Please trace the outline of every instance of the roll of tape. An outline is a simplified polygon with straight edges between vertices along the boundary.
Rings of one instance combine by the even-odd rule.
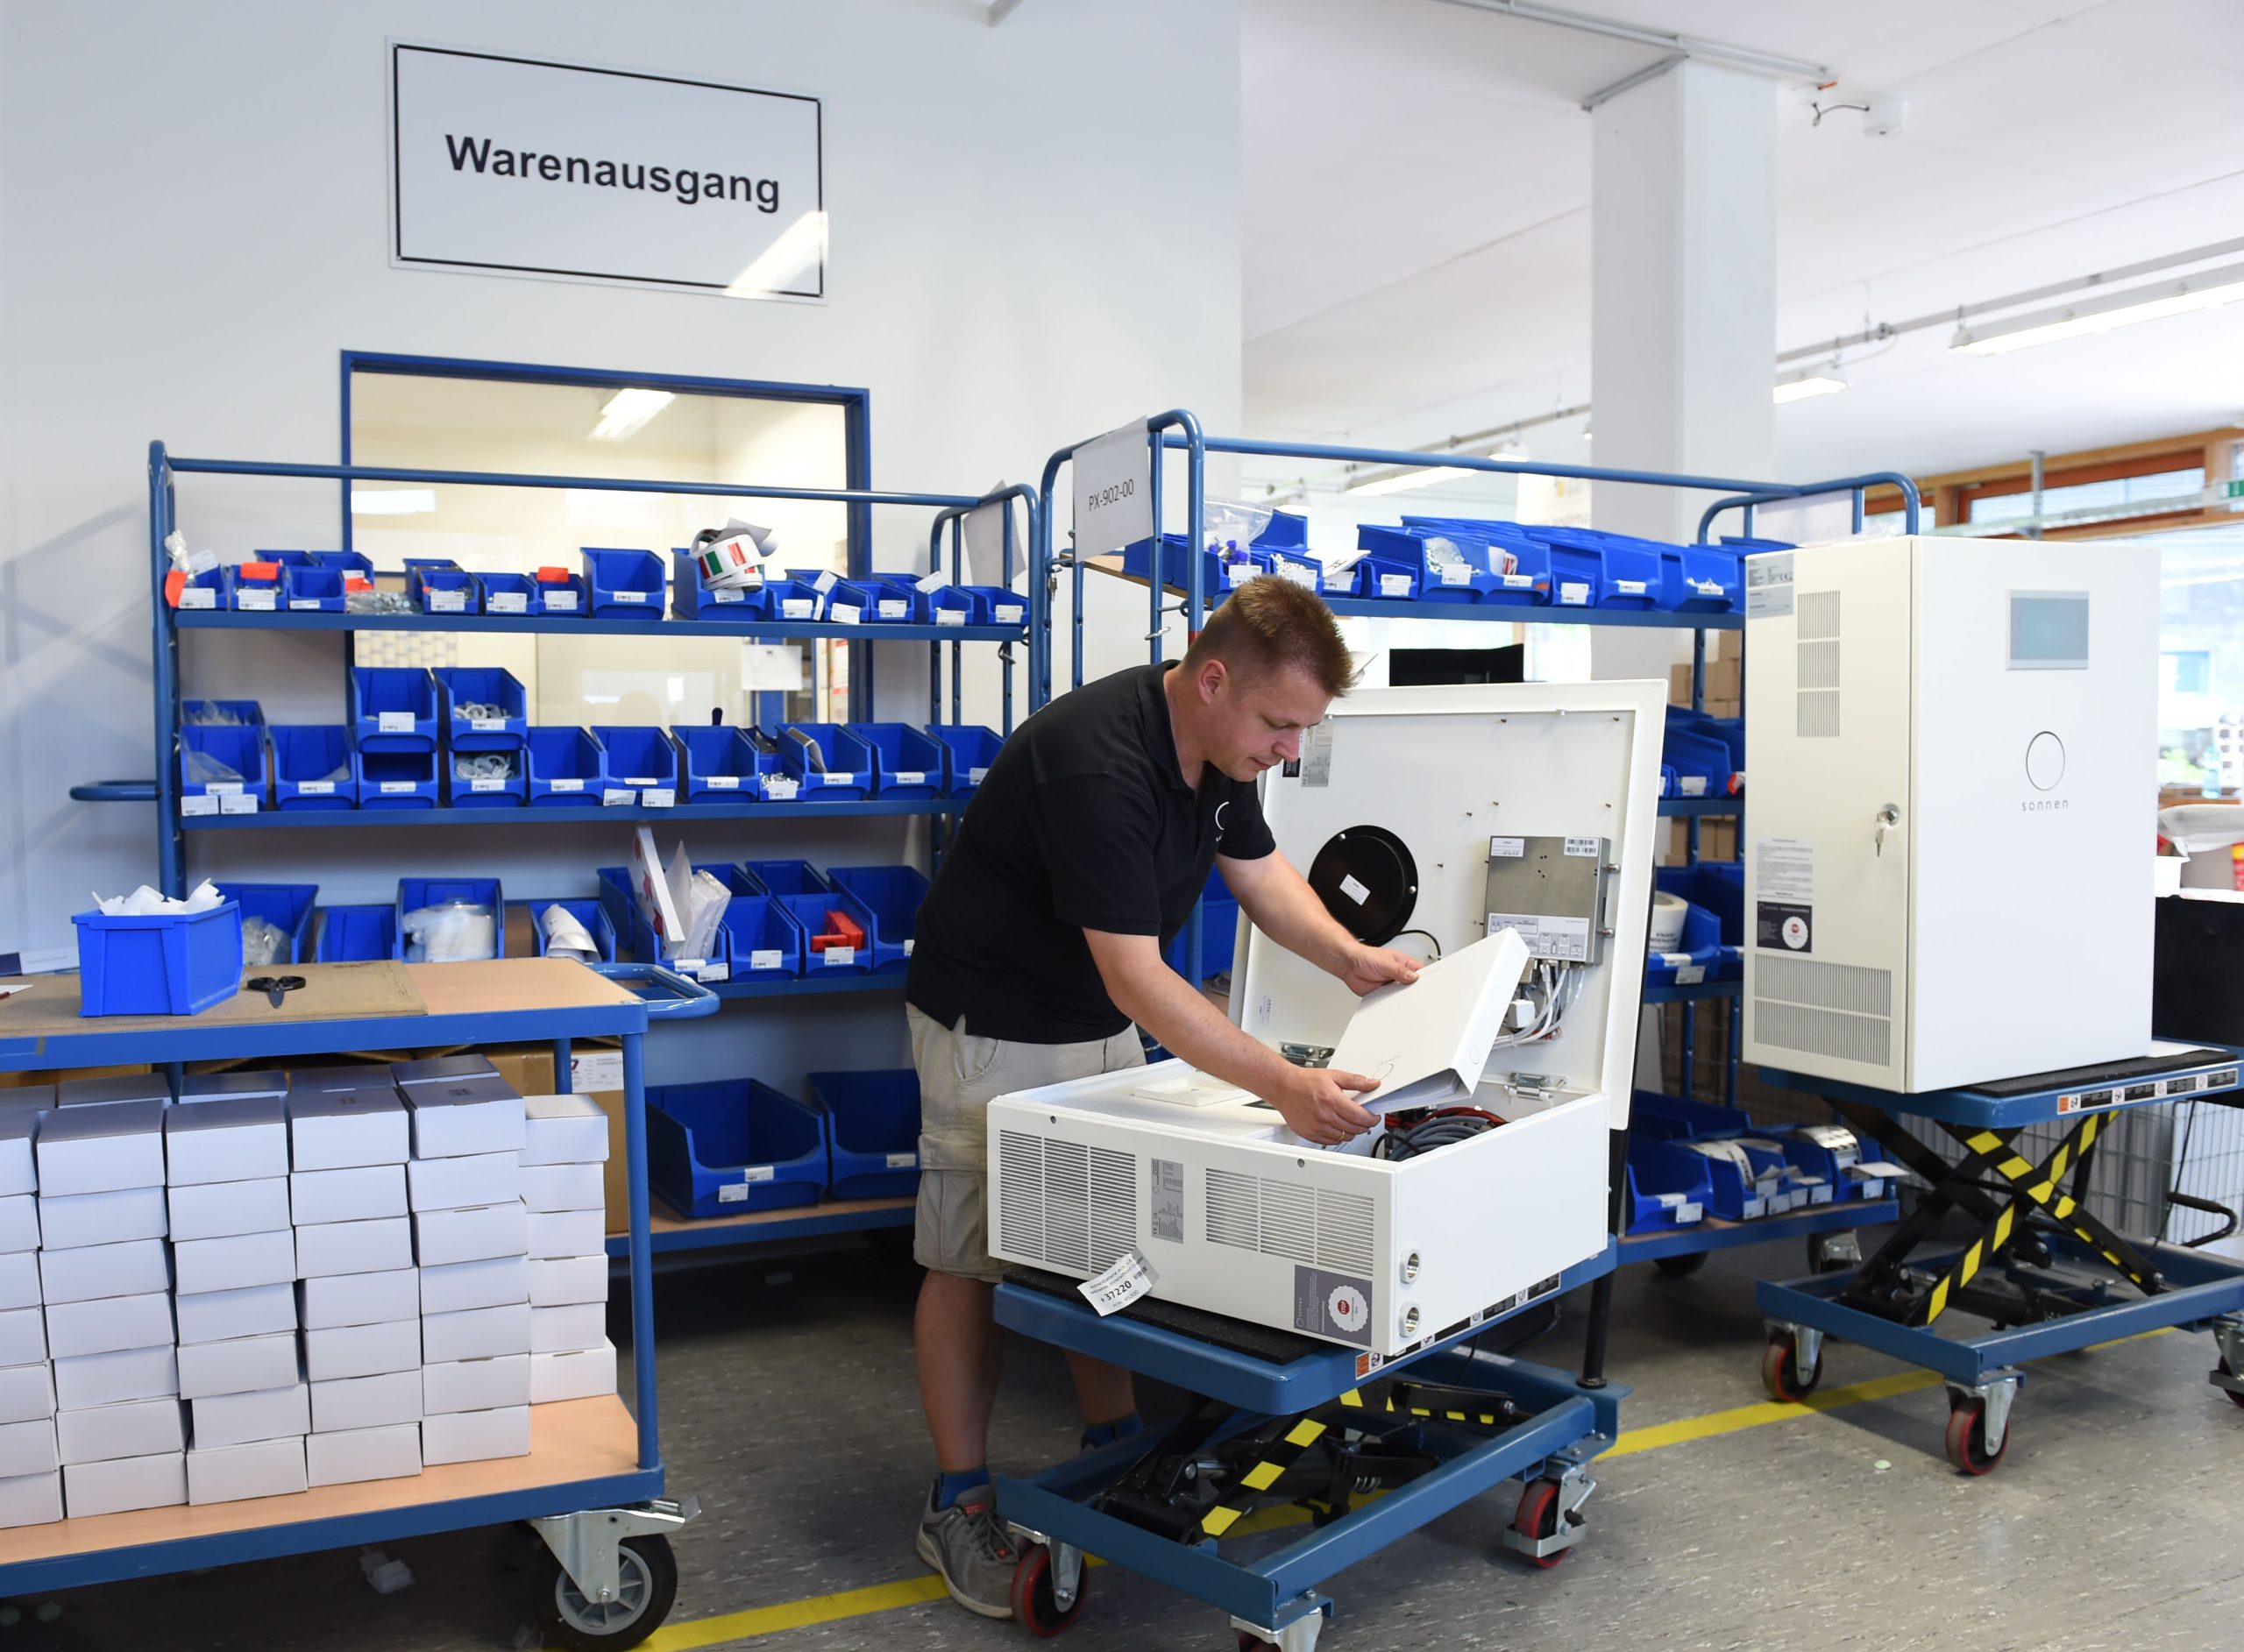
[[[1682,936],[1688,902],[1668,891],[1655,891],[1651,921],[1648,952],[1659,954],[1676,950]]]

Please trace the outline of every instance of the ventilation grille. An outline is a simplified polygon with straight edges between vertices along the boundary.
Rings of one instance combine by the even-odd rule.
[[[1204,1172],[1204,1232],[1207,1240],[1363,1277],[1374,1272],[1374,1206],[1369,1196],[1330,1191],[1295,1183],[1210,1168]]]
[[[1801,642],[1797,646],[1797,686],[1801,690],[1836,690],[1840,687],[1839,667],[1839,645],[1836,641]]]
[[[998,1247],[1005,1252],[1078,1273],[1096,1273],[1111,1265],[1134,1247],[1137,1230],[1136,1159],[1128,1153],[1002,1131],[998,1141]]]
[[[1754,989],[1757,997],[1863,1015],[1892,1016],[1892,974],[1887,970],[1835,964],[1783,954],[1756,952]]]
[[[1754,1035],[1759,1044],[1883,1067],[1890,1064],[1891,1020],[1886,1018],[1851,1015],[1772,1002],[1756,997]]]
[[[1796,735],[1800,738],[1837,738],[1841,731],[1840,682],[1840,594],[1837,591],[1800,592],[1796,599]]]
[[[1796,735],[1800,738],[1836,738],[1841,731],[1839,694],[1828,691],[1803,691],[1797,694]]]
[[[1840,635],[1840,592],[1836,591],[1800,592],[1797,597],[1796,637],[1800,641],[1819,640],[1836,640]]]

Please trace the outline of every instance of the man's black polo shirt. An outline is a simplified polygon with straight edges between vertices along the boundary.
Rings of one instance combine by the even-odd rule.
[[[1012,1041],[1047,1044],[1108,1039],[1128,1025],[1105,991],[1083,931],[1156,936],[1164,947],[1182,927],[1218,854],[1246,861],[1274,852],[1255,786],[1206,768],[1197,794],[1182,774],[1161,683],[1168,666],[1149,665],[1119,671],[1055,700],[1024,722],[1004,745],[972,800],[919,916],[907,980],[907,1001],[946,1027],[965,1017],[968,1032]]]

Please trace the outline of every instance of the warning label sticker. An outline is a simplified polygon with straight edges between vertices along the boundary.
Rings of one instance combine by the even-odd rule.
[[[1792,616],[1794,612],[1793,580],[1795,562],[1792,552],[1771,552],[1750,556],[1744,559],[1745,613],[1747,620]]]

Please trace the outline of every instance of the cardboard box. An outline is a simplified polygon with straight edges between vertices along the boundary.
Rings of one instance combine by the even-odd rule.
[[[308,1488],[305,1450],[302,1436],[190,1450],[186,1457],[189,1504],[196,1506],[301,1492]]]
[[[450,1084],[499,1075],[498,1070],[486,1055],[475,1052],[398,1063],[392,1069],[393,1081],[401,1090],[425,1084]]]
[[[579,1046],[572,1055],[572,1068],[579,1076],[572,1088],[598,1104],[607,1121],[609,1152],[603,1164],[603,1202],[608,1234],[620,1234],[628,1230],[629,1189],[624,1095],[621,1090],[620,1054],[613,1052],[584,1050]]]
[[[42,1299],[47,1307],[169,1290],[173,1282],[163,1239],[141,1239],[120,1243],[39,1253]]]
[[[613,1343],[603,1338],[599,1347],[573,1352],[535,1353],[529,1356],[530,1398],[534,1404],[593,1397],[617,1393],[617,1353]]]
[[[86,1408],[151,1398],[176,1397],[175,1350],[167,1343],[163,1345],[53,1358],[52,1365],[58,1408]]]
[[[176,1187],[285,1176],[289,1171],[288,1130],[282,1100],[267,1095],[217,1098],[192,1106],[170,1110],[165,1122],[167,1185]]]
[[[295,1231],[296,1277],[310,1279],[354,1273],[398,1271],[412,1266],[415,1259],[411,1225],[408,1217],[401,1216],[380,1219],[298,1226]]]
[[[0,1481],[0,1528],[54,1522],[64,1517],[60,1471],[50,1473],[27,1476]]]
[[[423,1458],[425,1465],[488,1460],[529,1455],[530,1449],[530,1408],[526,1405],[501,1409],[455,1413],[424,1419],[422,1426]]]
[[[310,1385],[311,1421],[315,1434],[343,1432],[418,1422],[423,1414],[423,1386],[418,1365],[410,1369],[363,1378],[316,1382]]]
[[[42,1308],[28,1307],[0,1312],[0,1367],[17,1367],[43,1362],[48,1358]]]
[[[174,1244],[173,1247],[177,1290],[186,1294],[238,1289],[255,1286],[292,1282],[298,1276],[295,1231],[285,1228],[277,1230]]]
[[[412,1217],[414,1251],[423,1267],[527,1253],[527,1210],[520,1202],[486,1206],[415,1213]]]
[[[160,1291],[69,1303],[50,1304],[45,1308],[46,1337],[51,1357],[58,1361],[89,1355],[162,1347],[167,1352],[174,1339],[171,1295]]]
[[[407,1166],[410,1207],[415,1211],[497,1204],[520,1199],[522,1184],[519,1152],[505,1152],[431,1159],[417,1159]]]
[[[421,1310],[421,1270],[408,1267],[379,1272],[316,1277],[304,1280],[296,1286],[298,1315],[304,1329],[323,1329],[396,1322],[417,1317]]]
[[[306,1172],[384,1164],[403,1164],[409,1157],[409,1128],[404,1103],[394,1090],[330,1093],[292,1091],[288,1104],[293,1172]]]
[[[183,1104],[231,1097],[254,1096],[286,1097],[288,1087],[287,1073],[276,1070],[245,1070],[183,1075],[180,1087],[179,1102]]]
[[[422,1362],[422,1324],[414,1319],[369,1325],[330,1328],[302,1332],[305,1372],[315,1386],[339,1379],[415,1370]]]
[[[39,1189],[49,1197],[162,1186],[165,1175],[163,1124],[166,1104],[157,1101],[137,1101],[59,1110],[46,1115],[35,1145]]]
[[[531,1403],[530,1358],[527,1352],[485,1358],[427,1365],[423,1370],[424,1415],[502,1408]]]
[[[100,1193],[69,1195],[39,1195],[39,1209],[42,1246],[50,1251],[145,1238],[162,1238],[168,1235],[167,1189],[152,1186]]]
[[[262,1392],[287,1388],[303,1379],[295,1331],[180,1346],[176,1354],[181,1397],[192,1400],[231,1393]]]
[[[533,1260],[601,1254],[605,1250],[605,1212],[597,1209],[530,1213],[528,1219],[529,1254]]]
[[[52,1417],[55,1409],[52,1372],[48,1365],[43,1361],[0,1368],[0,1423],[10,1423]]]
[[[298,1322],[294,1286],[277,1283],[211,1293],[180,1294],[175,1297],[176,1337],[181,1345],[216,1342],[293,1330]]]
[[[412,1119],[413,1153],[417,1159],[501,1152],[521,1153],[527,1136],[523,1099],[502,1079],[492,1076],[417,1083],[404,1092]]]
[[[18,1251],[39,1249],[40,1239],[36,1195],[26,1193],[0,1196],[0,1251]]]
[[[535,1260],[528,1263],[531,1304],[541,1308],[579,1303],[606,1303],[608,1294],[609,1261],[604,1253],[577,1258]]]
[[[35,1307],[41,1301],[39,1252],[19,1252],[0,1253],[0,1311]]]
[[[65,1080],[55,1087],[57,1106],[67,1107],[152,1100],[167,1105],[172,1098],[167,1081],[151,1073]]]
[[[421,1269],[419,1312],[425,1315],[459,1312],[529,1302],[529,1263],[521,1257],[503,1257]]]
[[[160,1454],[186,1449],[185,1409],[178,1399],[166,1397],[91,1408],[58,1411],[53,1422],[61,1464],[73,1464]]]
[[[209,1396],[192,1401],[193,1437],[198,1447],[208,1448],[301,1436],[309,1430],[311,1414],[309,1386],[300,1381],[280,1390]]]
[[[0,1196],[33,1193],[38,1187],[34,1145],[43,1110],[35,1103],[19,1102],[11,1092],[0,1091]]]
[[[409,1211],[404,1165],[386,1164],[320,1171],[297,1172],[289,1176],[292,1211],[296,1223],[309,1225],[406,1216]]]
[[[289,1096],[305,1094],[332,1093],[394,1088],[394,1068],[387,1063],[364,1062],[293,1068],[286,1074]]]
[[[416,1422],[339,1432],[312,1434],[306,1440],[309,1485],[318,1486],[417,1476],[423,1470],[420,1429]]]
[[[233,1237],[288,1229],[293,1223],[288,1179],[283,1175],[249,1181],[215,1182],[171,1188],[167,1194],[172,1238],[176,1242]]]
[[[556,1308],[532,1308],[531,1311],[531,1350],[533,1353],[574,1352],[595,1348],[606,1340],[607,1310],[603,1304],[579,1304]]]
[[[426,1315],[421,1320],[423,1359],[428,1365],[530,1352],[530,1308],[526,1303]]]
[[[495,1072],[523,1096],[550,1093],[556,1088],[555,1069],[550,1044],[486,1046],[484,1051]]]
[[[53,1471],[60,1465],[58,1452],[56,1423],[51,1419],[44,1418],[0,1425],[0,1477],[13,1478]],[[525,1366],[522,1383],[527,1389],[527,1371]]]
[[[526,1096],[526,1141],[522,1160],[524,1166],[603,1162],[610,1156],[607,1117],[598,1104],[588,1096],[566,1094]]]
[[[62,1470],[66,1507],[70,1518],[76,1519],[131,1510],[184,1505],[188,1497],[183,1452],[170,1452],[153,1456],[72,1465]]]
[[[604,1166],[589,1162],[527,1166],[521,1172],[522,1199],[529,1209],[543,1212],[602,1209],[604,1198]]]

